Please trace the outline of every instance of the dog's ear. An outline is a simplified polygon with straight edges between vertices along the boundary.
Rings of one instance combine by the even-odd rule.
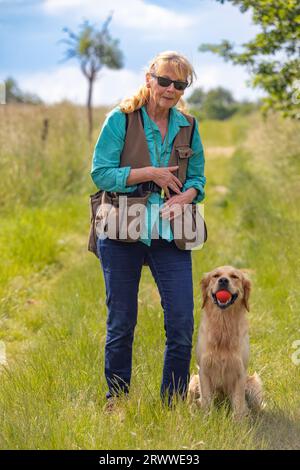
[[[249,278],[243,274],[243,289],[244,291],[243,302],[248,312],[250,311],[249,302],[249,298],[251,290],[251,282]]]
[[[204,307],[208,298],[208,294],[207,291],[208,285],[210,281],[210,273],[206,273],[202,280],[201,280],[202,298],[202,304],[201,308],[205,308]]]

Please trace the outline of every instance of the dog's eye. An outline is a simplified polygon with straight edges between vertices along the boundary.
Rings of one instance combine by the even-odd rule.
[[[229,276],[233,279],[239,279],[239,277],[233,274],[232,274]]]
[[[215,274],[211,277],[215,278],[219,277],[219,274]]]

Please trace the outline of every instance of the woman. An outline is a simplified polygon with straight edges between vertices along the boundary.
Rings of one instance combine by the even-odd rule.
[[[170,210],[174,204],[181,205],[203,201],[205,180],[203,148],[197,125],[191,134],[192,155],[189,159],[184,185],[175,174],[179,166],[168,166],[175,137],[191,124],[189,119],[175,107],[180,101],[186,87],[192,83],[195,72],[186,58],[179,53],[166,51],[156,56],[150,64],[145,76],[145,83],[133,97],[124,100],[107,116],[95,147],[91,176],[97,187],[107,191],[132,195],[140,186],[153,188],[146,207],[158,207],[159,211],[150,211],[148,230],[137,242],[128,243],[108,238],[97,238],[97,249],[104,275],[106,290],[106,302],[108,311],[105,353],[105,374],[108,386],[107,399],[128,392],[131,378],[132,348],[135,326],[137,321],[138,289],[143,264],[148,264],[159,290],[164,313],[166,344],[160,396],[170,404],[175,393],[185,399],[188,384],[193,332],[193,291],[191,250],[179,250],[175,243],[170,225],[174,212]],[[124,147],[126,132],[126,117],[138,109],[142,114],[143,128],[152,164],[141,168],[120,165],[120,156]],[[154,239],[153,233],[156,229],[159,236]]]

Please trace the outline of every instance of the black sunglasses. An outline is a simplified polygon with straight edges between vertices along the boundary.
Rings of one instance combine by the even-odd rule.
[[[165,77],[157,76],[155,74],[151,73],[151,76],[157,79],[159,85],[163,87],[167,87],[171,85],[173,83],[176,90],[178,90],[182,91],[188,86],[188,82],[179,81],[170,79]]]

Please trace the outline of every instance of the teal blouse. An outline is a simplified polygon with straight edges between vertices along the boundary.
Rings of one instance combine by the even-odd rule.
[[[125,127],[126,123],[125,114],[116,106],[107,116],[95,146],[92,162],[91,176],[97,188],[108,191],[129,192],[136,190],[138,185],[127,186],[126,182],[132,167],[120,167],[120,156],[124,145],[126,132]],[[173,142],[181,127],[190,125],[182,113],[174,107],[170,110],[168,130],[169,134],[168,141],[168,146],[166,150],[166,138],[163,143],[160,131],[156,124],[148,115],[144,105],[142,109],[144,121],[144,129],[152,166],[157,167],[159,166],[156,160],[155,145],[151,128],[150,121],[153,127],[156,141],[160,154],[165,156],[165,162],[163,166],[168,166]],[[203,148],[198,127],[196,125],[191,146],[194,153],[188,160],[186,180],[181,190],[183,192],[192,187],[198,190],[198,195],[194,198],[193,203],[201,202],[205,196],[204,188],[206,181],[204,174],[204,167],[205,161]],[[148,199],[147,208],[148,221],[145,225],[145,230],[139,240],[150,247],[154,229],[163,238],[169,241],[174,240],[169,220],[160,218],[159,207],[165,202],[159,193],[152,193]]]

